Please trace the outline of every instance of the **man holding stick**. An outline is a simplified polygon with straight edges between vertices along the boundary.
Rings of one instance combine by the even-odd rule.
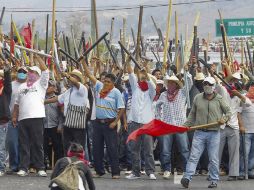
[[[220,137],[219,126],[227,122],[230,118],[231,114],[230,107],[226,103],[224,99],[219,94],[215,93],[215,86],[216,82],[213,77],[206,77],[203,83],[204,89],[204,93],[198,94],[195,98],[189,115],[184,125],[190,127],[196,125],[200,125],[214,122],[218,121],[218,125],[213,128],[206,129],[196,130],[194,134],[190,156],[186,167],[186,171],[181,181],[182,187],[188,188],[193,175],[195,174],[196,168],[201,155],[207,145],[209,160],[209,169],[208,167],[211,183],[208,188],[217,188],[217,182],[219,179],[219,159]]]
[[[49,78],[49,71],[44,63],[43,59],[36,55],[34,57],[39,64],[39,67],[35,66],[29,67],[27,77],[27,81],[20,86],[17,94],[12,117],[13,127],[17,126],[17,122],[18,120],[19,134],[20,156],[20,169],[17,174],[20,176],[24,176],[28,175],[28,171],[30,160],[33,160],[35,168],[37,169],[38,175],[42,177],[46,177],[47,175],[45,171],[43,147],[43,119],[45,116],[45,112],[44,101]]]
[[[94,165],[96,173],[95,177],[99,177],[105,174],[105,171],[103,166],[104,148],[104,140],[105,142],[111,166],[112,175],[112,179],[119,179],[120,177],[119,159],[118,157],[117,128],[118,122],[125,110],[124,102],[122,96],[120,92],[114,85],[116,79],[115,75],[111,74],[106,75],[103,83],[97,80],[94,75],[91,74],[85,62],[83,65],[85,74],[88,76],[94,86],[95,90],[96,117],[95,124],[93,130],[93,151]]]

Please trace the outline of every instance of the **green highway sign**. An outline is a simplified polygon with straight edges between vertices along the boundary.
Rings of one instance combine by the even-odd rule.
[[[224,24],[227,35],[228,36],[249,36],[254,35],[254,18],[243,18],[239,19],[223,19]],[[219,19],[216,19],[216,35],[217,37],[221,36],[220,21]]]

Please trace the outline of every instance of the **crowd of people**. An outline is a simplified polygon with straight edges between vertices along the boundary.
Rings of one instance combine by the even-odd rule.
[[[226,72],[220,72],[220,78],[213,74],[218,70],[212,63],[209,70],[197,66],[197,61],[194,57],[189,64],[184,65],[182,70],[177,72],[173,69],[165,75],[162,70],[156,68],[150,74],[149,63],[144,59],[144,68],[140,70],[134,68],[130,61],[126,61],[126,67],[122,74],[118,68],[113,68],[112,72],[106,72],[103,62],[98,59],[93,59],[88,64],[84,58],[79,62],[83,67],[69,68],[61,73],[56,73],[52,66],[47,66],[43,58],[34,53],[32,65],[27,67],[18,60],[7,60],[1,59],[0,68],[0,176],[15,173],[19,176],[26,176],[31,172],[36,172],[43,177],[47,176],[47,170],[60,159],[68,155],[70,146],[73,142],[83,146],[82,158],[89,160],[86,164],[96,170],[92,177],[101,177],[107,172],[111,173],[113,179],[120,179],[120,171],[125,171],[126,179],[140,179],[142,174],[146,174],[150,180],[156,180],[155,160],[160,162],[160,172],[164,179],[169,179],[173,173],[183,174],[181,184],[188,189],[189,183],[194,175],[208,175],[207,180],[211,181],[208,188],[216,188],[220,175],[228,175],[228,181],[244,180],[247,174],[249,179],[254,179],[254,107],[252,103],[254,99],[254,77],[243,63],[238,70],[232,73],[228,59],[221,62]],[[213,128],[201,129],[191,132],[164,135],[156,138],[148,135],[142,135],[135,141],[126,142],[128,135],[154,119],[158,119],[168,124],[191,127],[216,122]],[[6,168],[7,152],[8,154],[9,168]],[[99,73],[90,72],[94,65],[94,71],[104,71]]]

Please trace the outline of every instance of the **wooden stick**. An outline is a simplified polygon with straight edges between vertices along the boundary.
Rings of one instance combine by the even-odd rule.
[[[178,43],[178,16],[176,10],[175,13],[175,49],[177,49],[179,44]],[[179,59],[179,55],[176,59],[176,64],[177,72],[181,71],[180,70]]]
[[[51,1],[53,2],[52,9],[52,34],[51,41],[51,45],[52,49],[51,47],[52,55],[54,55],[54,51],[55,47],[54,49],[55,37],[55,14],[56,4],[56,0]]]
[[[167,27],[166,36],[164,49],[163,62],[163,66],[162,71],[163,75],[165,75],[167,66],[167,53],[169,37],[171,26],[170,27],[171,22],[172,10],[172,0],[169,0],[168,12],[167,23]]]
[[[53,56],[51,55],[40,52],[33,49],[26,48],[22,46],[16,45],[15,46],[15,47],[24,51],[30,52],[33,53],[40,55],[44,57],[53,58]]]
[[[5,7],[3,7],[2,10],[0,18],[0,42],[4,41],[3,40],[3,38],[2,25],[3,18],[5,11]]]
[[[21,45],[19,46],[23,46],[23,44],[19,33],[16,27],[16,25],[14,21],[12,21],[12,23],[13,29],[17,37],[18,41],[18,43]],[[25,60],[26,64],[29,64],[29,61],[28,56],[27,56],[25,51],[23,49],[22,53]]]
[[[187,131],[192,131],[201,129],[205,129],[212,128],[219,124],[218,122],[213,122],[213,123],[201,125],[190,127],[191,128]]]
[[[32,22],[32,32],[31,45],[31,49],[34,49],[34,45],[35,33],[35,19],[33,19]],[[33,54],[30,54],[30,60],[29,65],[32,66],[33,62]]]
[[[143,6],[140,6],[139,16],[138,27],[137,39],[135,40],[137,40],[136,45],[136,53],[135,57],[136,61],[139,61],[140,59],[141,49],[140,45],[141,47],[141,34],[142,26],[143,10]]]

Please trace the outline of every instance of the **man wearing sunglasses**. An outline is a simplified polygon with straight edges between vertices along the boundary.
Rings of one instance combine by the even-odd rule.
[[[215,86],[216,82],[213,77],[205,77],[203,84],[204,92],[197,95],[194,99],[193,103],[192,108],[186,122],[185,121],[184,126],[191,126],[207,124],[211,123],[218,122],[217,127],[216,125],[212,128],[206,129],[196,130],[194,134],[191,150],[190,156],[186,167],[186,171],[181,181],[182,187],[188,188],[190,182],[192,177],[195,173],[198,162],[206,146],[208,152],[209,160],[209,167],[208,167],[211,183],[208,188],[217,188],[217,182],[219,179],[219,156],[220,138],[220,134],[219,127],[230,119],[231,111],[225,100],[220,95],[215,92]]]

